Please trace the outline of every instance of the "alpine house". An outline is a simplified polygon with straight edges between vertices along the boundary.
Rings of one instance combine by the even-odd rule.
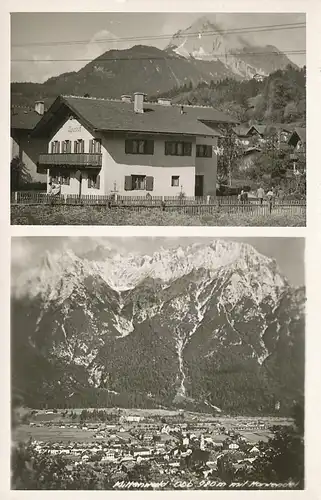
[[[100,98],[67,96],[58,97],[35,127],[33,136],[47,139],[48,145],[48,153],[39,155],[38,172],[47,172],[47,183],[60,181],[62,194],[91,195],[118,193],[120,195],[139,196],[176,196],[183,192],[186,196],[198,196],[215,195],[216,186],[218,140],[222,133],[222,126],[235,125],[234,119],[211,107],[173,105],[170,101],[159,99],[158,103],[145,102],[144,93],[135,93],[134,97],[124,96],[118,100],[109,100]]]

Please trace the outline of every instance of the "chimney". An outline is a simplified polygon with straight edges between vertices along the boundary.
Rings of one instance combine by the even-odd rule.
[[[170,106],[171,104],[171,99],[162,98],[158,98],[158,104],[164,105],[166,106]]]
[[[123,95],[122,94],[121,99],[124,102],[131,103],[132,101],[132,97],[129,95]]]
[[[42,101],[36,101],[35,104],[35,110],[39,115],[43,115],[44,113],[44,102]]]
[[[144,97],[144,93],[138,92],[137,91],[134,95],[134,109],[135,113],[143,113],[144,111],[143,107]]]

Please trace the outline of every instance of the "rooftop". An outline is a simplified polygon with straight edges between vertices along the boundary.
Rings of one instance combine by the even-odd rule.
[[[42,117],[42,115],[40,115],[32,108],[13,105],[11,108],[11,129],[29,130],[33,130],[36,125]]]
[[[183,105],[183,113],[181,113],[182,105],[175,105],[167,106],[160,104],[144,102],[144,113],[134,113],[134,102],[126,102],[121,100],[71,96],[59,96],[35,128],[35,133],[46,134],[51,130],[58,115],[63,116],[68,109],[86,124],[95,130],[102,131],[112,131],[156,133],[173,134],[219,136],[218,124],[224,123],[236,124],[235,119],[211,107]]]

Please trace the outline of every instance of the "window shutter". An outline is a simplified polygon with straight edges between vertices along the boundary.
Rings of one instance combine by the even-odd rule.
[[[74,153],[78,153],[77,142],[75,139],[74,144]]]
[[[80,144],[81,144],[80,148],[80,152],[83,153],[84,153],[84,140],[80,140]]]
[[[132,177],[130,176],[125,176],[125,189],[126,191],[131,190],[132,190]]]
[[[166,140],[165,145],[165,155],[169,155],[169,144]]]
[[[100,189],[100,175],[97,175],[96,184],[96,188],[99,189]]]
[[[192,144],[190,143],[184,143],[184,155],[187,156],[191,156],[192,146]]]
[[[89,153],[93,153],[93,140],[90,140],[89,143]]]
[[[88,176],[88,188],[91,188],[92,186],[92,181],[91,176]]]
[[[155,178],[151,176],[147,176],[146,179],[146,190],[149,191],[153,191],[154,179]]]
[[[130,154],[132,149],[131,147],[132,141],[131,141],[127,139],[125,141],[125,152],[126,154]]]
[[[150,154],[153,155],[154,153],[154,141],[152,140],[147,140],[146,143],[146,154]]]

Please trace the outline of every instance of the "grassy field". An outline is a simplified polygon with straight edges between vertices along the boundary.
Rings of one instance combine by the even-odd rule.
[[[151,210],[146,210],[139,212],[126,209],[114,210],[107,210],[100,207],[50,206],[11,205],[11,224],[16,225],[84,225],[135,226],[268,226],[273,227],[306,226],[305,214],[296,215],[285,212],[281,214],[277,213],[268,215],[239,213],[218,213],[198,215],[192,215],[176,212],[166,212]]]

